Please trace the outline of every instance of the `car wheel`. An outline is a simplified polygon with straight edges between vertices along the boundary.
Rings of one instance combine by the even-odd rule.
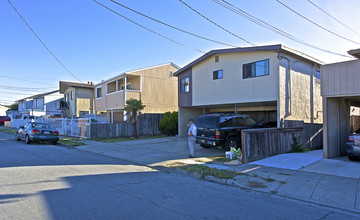
[[[32,143],[31,142],[30,137],[29,139],[29,135],[26,135],[25,139],[25,143],[28,144]]]
[[[57,143],[57,141],[55,141],[51,142],[52,145],[56,145]]]
[[[349,160],[354,161],[358,160],[358,157],[355,156],[351,154],[349,154],[348,157]]]
[[[200,145],[201,147],[206,148],[210,148],[210,146],[209,145],[201,144]]]
[[[225,144],[225,148],[226,150],[230,150],[232,147],[236,149],[238,148],[238,143],[237,145],[236,137],[229,137],[226,142]]]
[[[20,141],[21,139],[20,140],[19,135],[20,134],[16,133],[15,138],[16,141]]]

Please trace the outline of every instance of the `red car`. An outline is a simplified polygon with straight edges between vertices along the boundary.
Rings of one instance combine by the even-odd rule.
[[[4,122],[7,121],[11,121],[11,118],[7,116],[0,116],[0,125],[4,125]]]

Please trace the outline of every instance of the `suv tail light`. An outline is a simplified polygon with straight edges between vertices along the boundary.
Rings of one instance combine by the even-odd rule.
[[[35,134],[40,132],[40,131],[35,129],[31,131],[33,132],[31,133],[35,133]]]
[[[216,131],[216,139],[220,139],[220,131]]]
[[[59,135],[59,132],[57,131],[54,132],[55,135]]]
[[[352,142],[354,142],[354,137],[352,136],[348,136],[347,141]]]

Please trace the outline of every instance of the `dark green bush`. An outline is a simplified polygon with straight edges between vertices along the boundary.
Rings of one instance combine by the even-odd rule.
[[[177,134],[178,132],[178,112],[174,111],[175,112],[168,112],[164,113],[163,117],[159,124],[159,129],[162,133],[167,135],[169,136],[173,136]]]

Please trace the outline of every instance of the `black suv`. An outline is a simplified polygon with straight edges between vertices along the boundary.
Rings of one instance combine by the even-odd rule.
[[[219,146],[225,147],[228,151],[232,147],[238,148],[241,144],[241,130],[251,128],[255,128],[259,126],[250,116],[246,115],[235,114],[221,113],[212,113],[199,116],[194,123],[197,127],[196,143],[200,144],[202,147]]]

